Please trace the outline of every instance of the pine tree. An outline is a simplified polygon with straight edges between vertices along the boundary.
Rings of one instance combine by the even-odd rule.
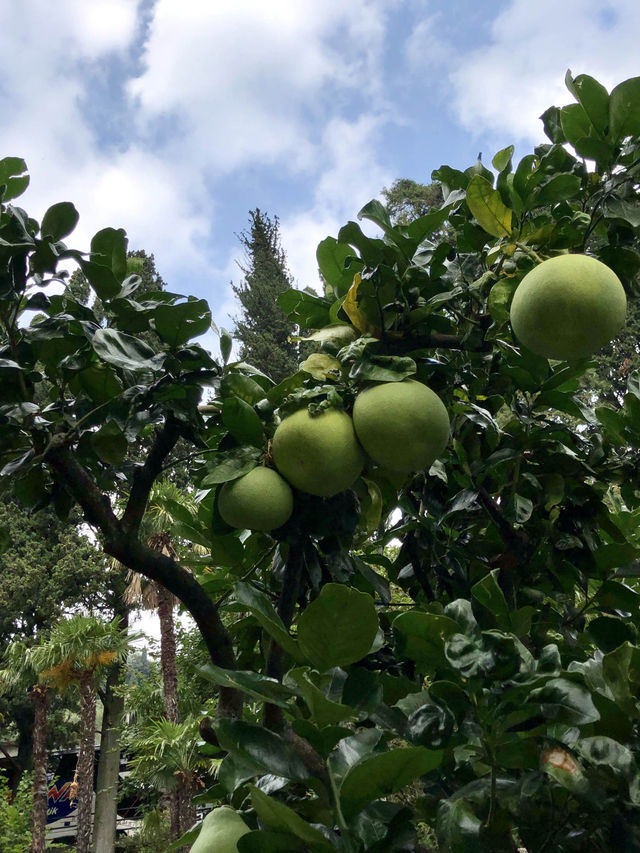
[[[241,343],[240,357],[261,370],[277,382],[297,371],[297,346],[288,339],[295,329],[277,303],[277,295],[292,286],[292,278],[287,268],[285,253],[280,244],[279,223],[277,217],[271,218],[257,208],[250,212],[250,228],[238,236],[247,253],[244,262],[238,264],[244,275],[244,281],[239,285],[232,287],[242,306],[242,316],[236,322],[234,335]]]

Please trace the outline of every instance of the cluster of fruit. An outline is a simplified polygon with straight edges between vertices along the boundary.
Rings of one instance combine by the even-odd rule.
[[[223,486],[219,498],[219,513],[231,527],[269,531],[286,524],[293,511],[292,487],[314,496],[329,497],[351,487],[363,470],[367,457],[387,472],[406,474],[428,468],[446,447],[449,435],[449,418],[444,404],[429,387],[409,379],[399,382],[388,382],[369,387],[356,397],[352,416],[333,408],[313,417],[305,408],[284,419],[274,433],[272,451],[275,468],[257,467],[244,476]],[[518,286],[511,307],[511,323],[516,339],[533,352],[551,359],[573,360],[589,356],[610,341],[624,324],[627,298],[619,278],[604,264],[586,255],[565,254],[546,260],[529,272]]]
[[[276,468],[258,467],[242,477],[222,486],[218,504],[221,517],[234,528],[270,531],[285,524],[293,512],[293,495],[291,487],[312,495],[328,497],[350,488],[361,473],[367,457],[386,470],[405,474],[427,468],[445,448],[449,435],[449,419],[445,406],[436,394],[426,386],[413,380],[372,385],[357,396],[352,416],[341,410],[327,409],[312,417],[306,409],[298,410],[280,423],[273,436],[272,457]]]

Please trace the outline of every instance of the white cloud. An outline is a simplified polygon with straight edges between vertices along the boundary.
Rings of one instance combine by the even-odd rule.
[[[376,86],[376,61],[383,44],[384,14],[381,2],[326,0],[275,0],[267,5],[261,0],[222,0],[185,3],[181,0],[157,0],[142,60],[146,70],[129,85],[141,128],[153,135],[161,125],[168,147],[214,174],[229,171],[250,162],[279,163],[285,170],[312,170],[318,152],[313,133],[314,122],[324,114],[331,115],[348,93]]]
[[[453,89],[453,108],[463,126],[473,133],[491,133],[498,137],[508,136],[504,143],[514,140],[540,141],[543,135],[542,126],[537,117],[551,104],[561,106],[573,99],[563,85],[565,71],[570,67],[574,75],[588,73],[609,88],[639,72],[637,38],[640,27],[640,5],[634,0],[615,0],[603,4],[602,0],[539,0],[535,3],[525,0],[513,0],[493,22],[490,43],[479,46],[475,51],[456,57],[456,67],[451,70],[450,78]]]

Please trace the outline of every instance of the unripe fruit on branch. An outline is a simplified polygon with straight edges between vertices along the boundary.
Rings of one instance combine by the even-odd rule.
[[[445,448],[449,438],[449,419],[446,408],[440,399],[431,389],[419,382],[409,379],[399,382],[389,382],[370,387],[357,396],[353,412],[353,420],[357,436],[367,454],[378,464],[389,471],[407,473],[421,470],[430,466]]]
[[[293,494],[287,482],[273,469],[257,466],[245,475],[223,485],[218,500],[218,510],[223,520],[232,527],[266,532],[280,527],[287,522],[293,512]]]
[[[364,462],[364,455],[356,439],[351,417],[344,412],[334,409],[325,410],[313,417],[304,408],[284,419],[275,431],[272,447],[273,458],[277,469],[294,488],[312,495],[328,497],[350,488],[361,472]]]
[[[526,274],[516,290],[511,307],[510,318],[516,340],[538,355],[557,360],[573,360],[591,356],[613,339],[623,326],[626,313],[626,296],[621,282],[611,269],[593,257],[574,254],[564,254],[544,261]]]

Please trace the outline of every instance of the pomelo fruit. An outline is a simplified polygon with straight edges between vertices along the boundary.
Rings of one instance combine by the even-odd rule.
[[[356,434],[362,446],[371,459],[388,471],[406,473],[421,470],[431,465],[444,449],[448,441],[450,424],[446,408],[438,396],[426,386],[414,380],[406,380],[399,382],[389,382],[370,387],[356,397],[353,413],[353,420]]]
[[[190,849],[190,853],[238,853],[237,843],[241,837],[250,832],[249,828],[239,815],[230,807],[223,806],[215,809],[205,816],[201,830],[195,842]]]
[[[262,531],[270,531],[283,525],[291,516],[293,509],[293,495],[288,483],[272,468],[256,467],[245,475],[223,485],[218,500],[218,508],[220,515],[226,523],[235,528]]]
[[[364,464],[364,455],[356,438],[351,417],[344,412],[333,409],[325,410],[313,417],[303,408],[284,419],[275,431],[272,446],[273,459],[278,470],[294,488],[312,495],[328,497],[348,489],[358,477]]]
[[[564,254],[544,261],[525,275],[515,292],[510,311],[511,324],[516,338],[520,343],[538,355],[557,360],[573,360],[586,357],[598,351],[616,335],[624,324],[626,312],[626,295],[620,280],[610,268],[593,257],[575,254]]]

